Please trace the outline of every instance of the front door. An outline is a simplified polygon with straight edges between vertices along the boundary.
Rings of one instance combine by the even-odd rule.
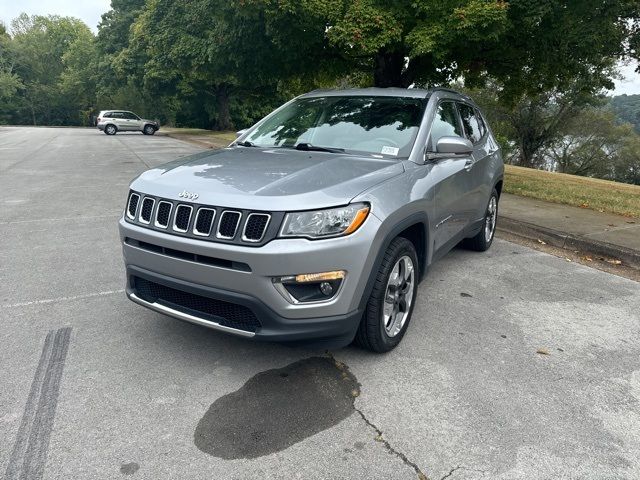
[[[127,130],[134,131],[141,130],[142,128],[141,123],[141,119],[136,115],[131,112],[123,112],[124,120],[126,123]]]
[[[434,221],[435,225],[434,244],[436,252],[444,246],[449,246],[452,242],[457,241],[470,219],[470,205],[469,191],[471,187],[469,169],[471,157],[452,156],[451,158],[437,160],[430,173],[431,178],[436,186],[435,191],[434,208],[435,216]],[[455,102],[445,100],[439,104],[432,124],[430,141],[431,149],[434,150],[438,140],[444,136],[458,136],[463,137],[464,133]]]

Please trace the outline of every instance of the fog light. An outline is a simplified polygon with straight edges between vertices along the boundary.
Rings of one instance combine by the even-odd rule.
[[[322,282],[320,285],[320,289],[324,295],[329,296],[333,293],[333,288],[331,284],[327,282]]]
[[[341,269],[336,271],[308,274],[301,274],[275,278],[273,280],[274,285],[281,295],[291,303],[307,303],[330,300],[336,295],[347,273]]]

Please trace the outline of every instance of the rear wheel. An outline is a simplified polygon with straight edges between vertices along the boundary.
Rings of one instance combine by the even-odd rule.
[[[117,127],[114,125],[110,124],[106,126],[105,125],[104,133],[108,135],[115,135],[117,131]]]
[[[390,351],[400,343],[408,327],[412,314],[417,293],[418,265],[417,255],[413,243],[406,239],[400,237],[393,240],[387,249],[377,274],[375,284],[369,299],[355,339],[355,343],[366,349],[380,353]]]
[[[469,249],[482,252],[488,250],[492,243],[495,234],[498,212],[498,199],[499,199],[497,191],[494,189],[490,198],[485,215],[482,229],[478,234],[471,238],[465,240],[464,245]]]
[[[153,125],[148,124],[144,126],[143,130],[143,134],[148,135],[153,135],[155,132],[156,131]]]

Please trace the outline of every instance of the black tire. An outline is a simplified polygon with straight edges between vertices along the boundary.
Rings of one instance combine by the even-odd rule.
[[[104,129],[104,133],[107,135],[115,135],[117,132],[117,128],[116,126],[112,124],[107,124]]]
[[[471,250],[482,252],[487,251],[490,247],[495,236],[498,214],[499,196],[496,190],[494,189],[488,202],[482,229],[473,237],[464,240],[464,246]],[[487,224],[493,222],[490,235],[491,236],[487,237]],[[491,209],[493,200],[495,199],[495,207],[493,213],[494,219],[491,218]]]
[[[156,130],[154,126],[150,124],[148,124],[144,126],[143,130],[143,134],[148,135],[154,135],[154,134]]]
[[[379,353],[387,352],[395,348],[401,341],[409,325],[416,300],[419,274],[419,267],[416,250],[412,242],[402,237],[398,237],[392,241],[385,253],[383,260],[377,273],[373,289],[368,300],[364,314],[353,342],[368,350]],[[408,314],[400,330],[395,335],[391,336],[387,333],[384,316],[384,306],[390,277],[397,263],[405,256],[410,258],[413,264],[413,276],[411,301],[408,307]]]

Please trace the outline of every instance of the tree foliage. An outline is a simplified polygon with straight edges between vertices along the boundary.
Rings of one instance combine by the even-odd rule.
[[[170,124],[223,129],[245,127],[291,96],[317,87],[370,86],[432,86],[461,82],[478,95],[491,114],[503,147],[511,149],[520,164],[534,166],[543,152],[558,139],[564,125],[584,109],[596,103],[603,88],[611,87],[615,64],[621,57],[638,58],[640,6],[636,0],[405,0],[248,0],[233,2],[221,0],[112,0],[110,10],[103,15],[96,36],[76,18],[22,15],[13,21],[8,32],[0,28],[0,121],[18,123],[81,124],[103,108],[127,108]]]
[[[624,122],[632,124],[637,132],[640,133],[640,95],[621,95],[610,98],[609,106],[621,123]]]

